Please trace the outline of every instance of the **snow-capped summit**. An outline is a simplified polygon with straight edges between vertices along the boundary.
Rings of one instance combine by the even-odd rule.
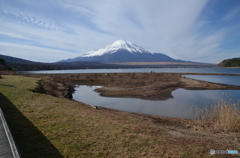
[[[61,62],[65,62],[86,61],[91,61],[105,63],[114,63],[135,62],[176,62],[177,60],[174,59],[164,54],[158,53],[153,53],[142,48],[136,45],[131,43],[130,41],[122,40],[118,40],[113,43],[103,48],[93,51],[88,52],[81,56],[77,57],[73,59],[62,60]],[[178,60],[179,63],[180,61]]]
[[[140,47],[136,45],[131,43],[130,41],[124,40],[118,40],[113,43],[105,47],[95,51],[91,51],[83,55],[82,57],[87,57],[100,56],[104,54],[108,54],[108,53],[112,54],[121,49],[124,49],[132,53],[137,53],[135,52],[140,53],[147,52],[147,51]]]
[[[128,51],[133,53],[134,52],[144,52],[146,51],[142,48],[136,45],[131,43],[130,41],[124,40],[118,40],[116,41],[112,44],[106,47],[110,49],[114,48],[119,49],[124,49],[128,50]]]

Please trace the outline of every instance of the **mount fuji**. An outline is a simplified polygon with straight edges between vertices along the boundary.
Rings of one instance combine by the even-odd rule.
[[[65,62],[86,61],[91,61],[105,63],[115,63],[136,62],[186,62],[181,60],[176,60],[164,54],[160,53],[154,53],[146,50],[128,41],[124,40],[118,40],[113,43],[103,48],[93,51],[86,53],[81,56],[71,59],[63,60],[59,62]]]

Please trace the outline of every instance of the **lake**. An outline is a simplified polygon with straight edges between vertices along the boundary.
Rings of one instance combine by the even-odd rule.
[[[88,104],[121,110],[132,112],[142,113],[161,116],[182,118],[191,119],[195,116],[194,109],[202,108],[213,104],[217,104],[223,101],[230,103],[235,103],[239,104],[240,98],[240,90],[192,90],[178,89],[172,92],[173,98],[169,99],[165,101],[158,101],[146,100],[130,98],[115,98],[98,96],[100,95],[92,90],[98,87],[92,87],[81,85],[74,89],[76,89],[75,93],[73,94],[73,98],[78,101]],[[165,72],[174,73],[212,73],[235,74],[240,74],[240,68],[155,68],[157,69],[152,68],[150,69],[90,69],[68,70],[62,70],[40,71],[23,71],[19,73],[29,73],[34,74],[38,73],[45,74],[75,73],[123,73],[134,72],[138,73],[143,72],[151,72],[151,71],[163,73]],[[240,85],[240,76],[225,76],[203,75],[185,75],[186,77],[201,80],[218,83],[237,85]]]
[[[195,116],[194,109],[197,108],[202,108],[213,104],[217,104],[222,101],[225,101],[229,103],[238,103],[240,100],[240,90],[192,90],[178,89],[172,92],[173,98],[169,99],[165,101],[156,101],[146,100],[131,98],[121,98],[101,97],[98,93],[93,91],[94,89],[99,88],[95,86],[91,86],[81,85],[74,89],[76,89],[75,93],[73,94],[73,98],[78,101],[98,106],[116,109],[125,111],[155,115],[161,116],[182,118],[191,119]]]
[[[55,70],[37,71],[19,71],[19,73],[28,74],[52,74],[71,73],[130,73],[134,72],[138,73],[145,72],[152,72],[150,71],[165,73],[207,73],[216,73],[235,74],[240,74],[240,68],[141,68],[137,69],[86,69],[68,70]]]
[[[211,75],[182,75],[188,78],[192,78],[193,79],[206,81],[211,82],[225,84],[235,85],[240,86],[240,76],[227,76]]]

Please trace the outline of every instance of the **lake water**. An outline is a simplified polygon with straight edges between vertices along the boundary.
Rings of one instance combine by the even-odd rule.
[[[145,100],[130,98],[114,98],[98,96],[100,95],[92,90],[98,87],[91,87],[82,85],[77,87],[75,93],[73,94],[73,98],[78,101],[88,104],[121,110],[140,113],[163,116],[172,117],[192,119],[195,115],[193,109],[198,108],[202,108],[209,105],[216,104],[222,101],[225,101],[229,103],[235,103],[239,104],[240,98],[240,90],[192,90],[178,89],[172,92],[173,98],[169,99],[165,101],[157,101]],[[62,70],[40,71],[22,71],[19,73],[29,73],[34,74],[38,73],[45,74],[75,73],[123,73],[134,72],[138,73],[143,72],[150,72],[152,71],[164,73],[164,72],[175,73],[213,73],[236,74],[240,74],[240,68],[155,68],[157,69],[152,68],[150,69],[90,69],[68,70]],[[186,77],[201,80],[212,82],[227,84],[238,85],[240,86],[240,76],[230,76],[198,75],[186,75]]]
[[[169,99],[165,101],[155,101],[138,99],[130,98],[120,98],[103,97],[98,94],[99,93],[92,91],[99,87],[94,86],[92,87],[88,86],[82,85],[77,87],[75,93],[73,94],[73,98],[78,101],[98,106],[116,109],[126,111],[133,112],[142,113],[161,116],[182,118],[191,119],[195,116],[194,109],[197,108],[197,109],[214,104],[217,104],[223,100],[229,103],[238,103],[240,100],[240,90],[192,90],[178,89],[172,92],[173,98]]]
[[[140,69],[86,69],[68,70],[55,70],[37,71],[19,71],[19,73],[21,73],[28,74],[26,73],[35,74],[51,74],[70,73],[123,73],[134,72],[138,73],[143,72],[152,72],[150,71],[159,72],[180,73],[216,73],[235,74],[240,74],[240,68],[142,68]]]
[[[182,75],[188,78],[190,78],[200,80],[211,82],[225,84],[235,85],[240,86],[240,76],[227,76],[211,75]]]

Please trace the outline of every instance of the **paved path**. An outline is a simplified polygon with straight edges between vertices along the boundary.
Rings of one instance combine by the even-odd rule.
[[[19,154],[16,148],[15,144],[13,140],[10,132],[7,125],[4,117],[3,116],[1,109],[0,110],[0,158],[20,158]]]

